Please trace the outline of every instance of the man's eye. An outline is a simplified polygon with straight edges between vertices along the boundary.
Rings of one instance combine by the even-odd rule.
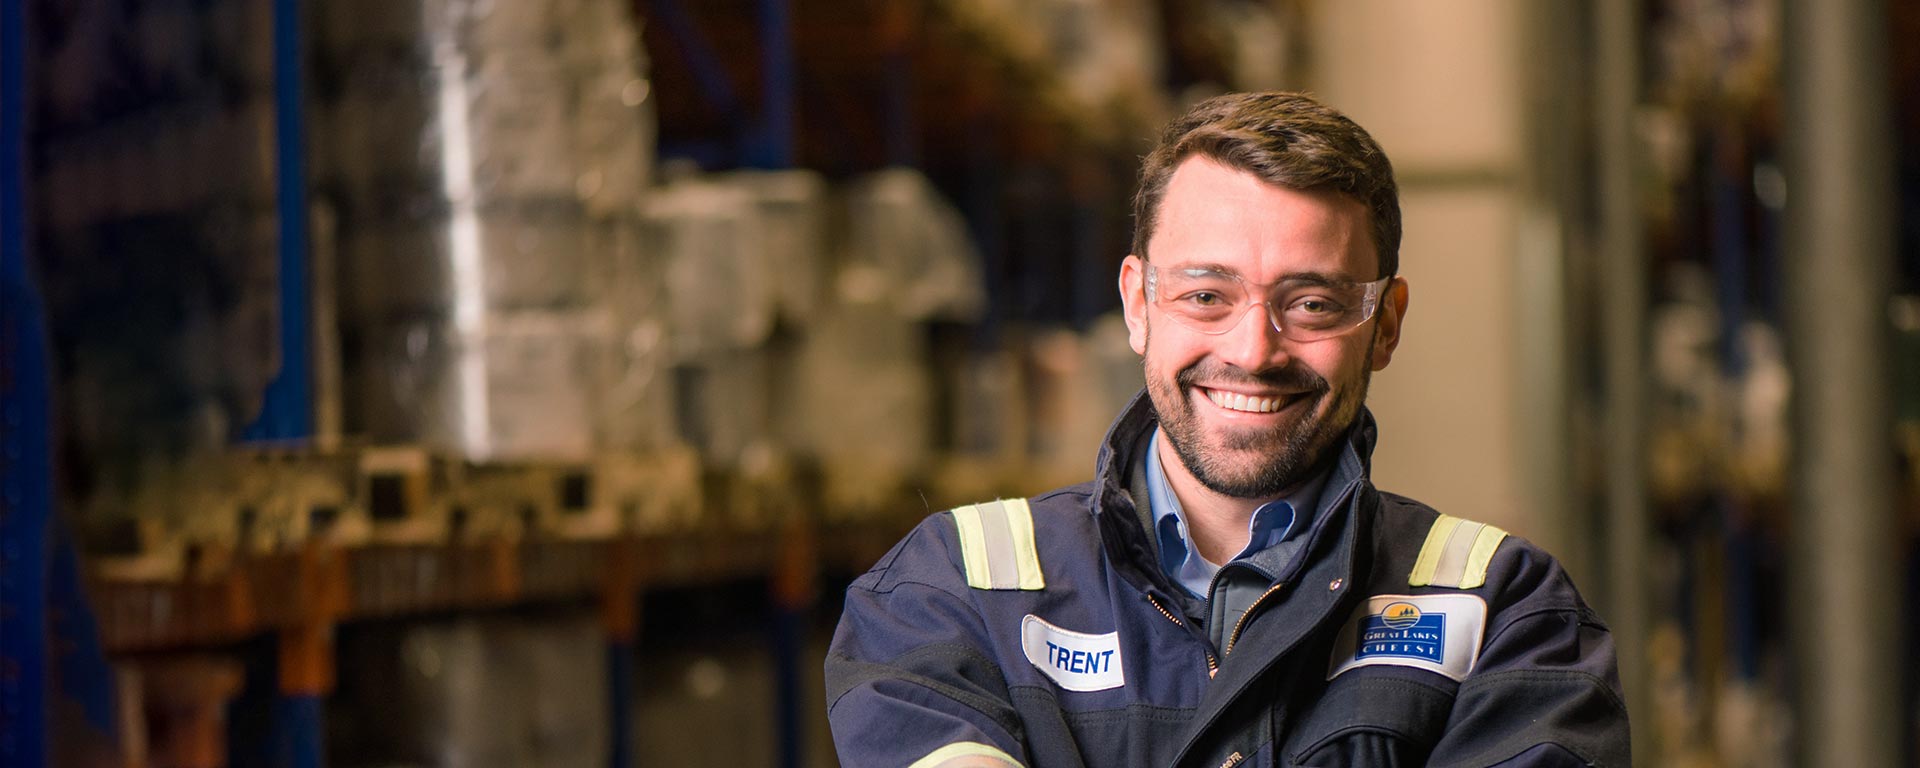
[[[1310,314],[1327,314],[1341,311],[1341,307],[1328,299],[1315,297],[1297,300],[1292,306],[1294,310],[1300,311]]]
[[[1218,294],[1210,292],[1196,292],[1188,295],[1188,300],[1198,306],[1207,307],[1217,306],[1223,303],[1222,297]]]

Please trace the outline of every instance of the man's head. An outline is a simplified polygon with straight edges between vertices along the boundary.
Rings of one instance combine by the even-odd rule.
[[[1171,124],[1145,162],[1136,201],[1135,252],[1124,262],[1119,280],[1133,347],[1143,357],[1148,390],[1168,441],[1192,476],[1215,493],[1250,499],[1272,498],[1309,477],[1358,415],[1372,371],[1386,367],[1397,344],[1408,297],[1405,280],[1395,276],[1400,235],[1399,208],[1391,167],[1378,145],[1352,121],[1303,95],[1279,93],[1227,95],[1204,102]]]
[[[1176,169],[1191,156],[1208,157],[1224,165],[1253,174],[1269,184],[1288,189],[1337,192],[1363,204],[1370,213],[1369,227],[1379,259],[1379,277],[1397,274],[1402,221],[1393,170],[1385,153],[1367,132],[1344,115],[1303,94],[1283,92],[1233,93],[1205,100],[1168,124],[1144,162],[1133,203],[1135,224],[1132,254],[1148,260],[1150,241],[1158,224],[1159,204]]]

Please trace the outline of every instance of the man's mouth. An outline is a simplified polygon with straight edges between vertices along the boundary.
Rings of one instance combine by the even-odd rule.
[[[1202,387],[1195,387],[1201,392],[1214,404],[1224,409],[1240,412],[1261,414],[1277,412],[1300,398],[1300,394],[1286,395],[1249,395]]]

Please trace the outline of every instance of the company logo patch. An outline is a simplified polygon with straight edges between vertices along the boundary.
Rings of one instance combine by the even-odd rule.
[[[1436,663],[1444,663],[1446,644],[1445,624],[1447,617],[1444,613],[1425,613],[1409,602],[1395,602],[1386,606],[1379,615],[1365,616],[1359,630],[1356,658],[1393,657],[1427,660]]]
[[[1023,618],[1021,631],[1023,650],[1029,662],[1063,689],[1082,692],[1104,690],[1124,686],[1122,657],[1117,633],[1089,634],[1062,629],[1029,613]]]
[[[1464,679],[1476,662],[1484,631],[1486,603],[1474,595],[1444,594],[1440,595],[1387,595],[1371,597],[1342,630],[1336,642],[1328,679],[1357,667],[1385,664],[1427,669],[1455,680]]]

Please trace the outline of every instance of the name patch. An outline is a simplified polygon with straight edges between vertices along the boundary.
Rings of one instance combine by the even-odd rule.
[[[1486,605],[1477,595],[1383,595],[1371,597],[1341,631],[1336,643],[1328,679],[1357,667],[1383,664],[1423,668],[1459,681],[1470,673],[1477,659],[1484,632]]]
[[[1029,613],[1023,618],[1021,630],[1023,649],[1029,662],[1063,689],[1082,692],[1104,690],[1124,686],[1122,657],[1117,633],[1089,634],[1062,629]]]

